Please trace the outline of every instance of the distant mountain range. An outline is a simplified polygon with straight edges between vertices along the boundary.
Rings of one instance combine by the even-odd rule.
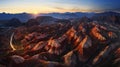
[[[111,15],[109,16],[115,15],[120,16],[120,13],[112,12],[108,12],[98,13],[90,12],[92,13],[83,12],[85,13],[81,12],[75,12],[73,13],[67,12],[65,13],[44,13],[36,15],[38,16],[49,16],[60,19],[64,19],[77,18],[85,17],[85,16],[89,18],[91,17],[98,16],[108,16]],[[20,13],[16,14],[4,13],[0,13],[0,20],[9,20],[13,18],[17,18],[22,22],[27,22],[29,19],[34,18],[35,18],[35,15],[27,13]]]

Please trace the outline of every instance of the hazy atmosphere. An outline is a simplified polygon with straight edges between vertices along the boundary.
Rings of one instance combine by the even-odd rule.
[[[120,12],[120,0],[0,0],[0,12],[3,13],[1,12],[14,13],[20,13],[24,12],[37,14],[38,13],[43,13],[58,12],[63,12],[61,13],[66,12],[96,12],[111,11],[115,11]]]

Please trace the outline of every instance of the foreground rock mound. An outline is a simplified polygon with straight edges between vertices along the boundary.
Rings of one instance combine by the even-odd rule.
[[[8,51],[8,53],[0,58],[0,64],[4,66],[11,67],[55,67],[112,67],[119,67],[120,65],[120,30],[119,32],[120,27],[113,24],[101,23],[96,23],[93,22],[89,23],[82,23],[74,24],[72,25],[68,23],[66,24],[59,24],[44,25],[42,26],[38,25],[30,27],[22,26],[15,29],[10,39],[10,45],[12,46]]]

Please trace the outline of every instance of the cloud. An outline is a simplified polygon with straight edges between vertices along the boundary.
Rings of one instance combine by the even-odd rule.
[[[62,7],[53,7],[54,9],[61,10],[72,11],[80,11],[80,9],[79,8],[75,8],[71,7],[72,8]]]
[[[115,8],[103,9],[105,8],[101,9],[91,9],[87,8],[89,9],[85,8],[81,8],[75,7],[67,8],[63,7],[65,8],[61,7],[52,7],[55,9],[59,10],[63,10],[67,12],[99,12],[112,11],[120,12],[120,8]]]
[[[52,7],[55,9],[62,10],[67,10],[65,8],[59,7]]]

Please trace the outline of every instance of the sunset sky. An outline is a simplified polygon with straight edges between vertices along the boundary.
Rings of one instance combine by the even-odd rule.
[[[65,12],[94,12],[109,11],[115,11],[120,12],[120,0],[0,0],[0,13],[4,12],[9,13],[20,13],[24,12],[37,14],[38,13],[43,13],[58,12],[62,13]]]

